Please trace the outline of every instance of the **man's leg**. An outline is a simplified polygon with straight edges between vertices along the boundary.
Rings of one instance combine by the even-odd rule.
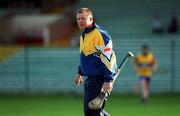
[[[148,77],[147,79],[146,77],[147,90],[147,97],[146,102],[150,101],[149,100],[149,96],[150,86],[150,77]]]
[[[103,104],[102,108],[95,110],[89,109],[88,104],[88,103],[99,95],[101,91],[103,83],[103,78],[101,77],[102,78],[98,77],[88,77],[85,82],[84,87],[84,112],[85,116],[109,116],[104,114],[106,113],[103,110],[105,103]]]
[[[145,105],[148,101],[149,95],[149,86],[150,78],[144,77],[145,78],[141,78],[142,92],[142,101]]]

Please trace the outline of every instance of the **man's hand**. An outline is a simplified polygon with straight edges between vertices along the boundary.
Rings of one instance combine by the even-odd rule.
[[[76,74],[75,79],[75,83],[78,87],[82,82],[83,84],[83,76],[79,74]]]
[[[97,109],[100,109],[102,106],[104,102],[105,99],[106,101],[108,97],[113,88],[113,82],[104,82],[102,89],[102,92],[95,98],[88,103],[88,107],[91,109],[95,109],[93,110]]]
[[[157,69],[157,64],[155,64],[154,63],[153,68],[154,73],[157,73],[158,67]]]
[[[111,92],[113,88],[113,82],[104,82],[103,87],[102,87],[104,92],[108,93],[112,93]]]

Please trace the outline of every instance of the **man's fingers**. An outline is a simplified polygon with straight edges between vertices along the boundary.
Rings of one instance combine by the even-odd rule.
[[[75,83],[78,87],[82,82],[83,84],[83,77],[79,75],[77,75],[75,79]]]
[[[83,78],[81,76],[78,81],[78,87],[82,82],[83,84]]]
[[[78,78],[76,76],[75,80],[75,84],[78,85]]]
[[[80,79],[80,83],[83,83],[84,81],[82,77]]]
[[[77,86],[78,84],[78,76],[77,74],[74,81]]]
[[[103,91],[110,93],[112,91],[113,87],[113,82],[104,82],[103,87]]]
[[[80,78],[81,77],[77,78],[76,84],[79,86],[81,81],[80,82]]]
[[[77,83],[78,87],[79,86],[81,81],[80,82],[80,78],[78,78]]]

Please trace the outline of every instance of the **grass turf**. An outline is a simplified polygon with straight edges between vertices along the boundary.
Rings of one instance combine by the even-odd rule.
[[[0,115],[3,116],[83,116],[83,112],[82,97],[68,96],[0,96]],[[138,96],[125,95],[123,96],[110,96],[110,97],[106,105],[106,111],[110,113],[113,116],[180,116],[180,95],[155,95],[151,96],[151,98],[149,104],[145,106],[141,103]]]

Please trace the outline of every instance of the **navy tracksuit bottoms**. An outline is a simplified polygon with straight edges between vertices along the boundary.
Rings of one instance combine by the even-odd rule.
[[[88,108],[88,103],[99,95],[101,91],[103,83],[104,83],[104,78],[101,76],[98,76],[94,77],[89,77],[85,80],[84,87],[84,115],[87,116],[108,116],[103,113],[104,111],[103,109],[105,105],[105,101],[101,109],[96,110],[92,110]]]

